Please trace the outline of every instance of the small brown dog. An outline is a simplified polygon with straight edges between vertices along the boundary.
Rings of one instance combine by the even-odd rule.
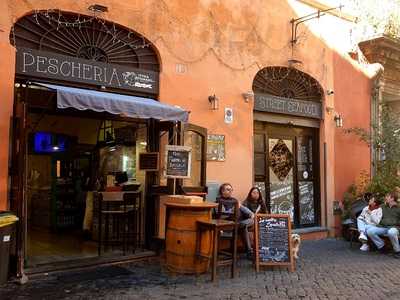
[[[301,238],[299,234],[292,234],[291,237],[292,250],[292,254],[295,259],[298,259],[298,254],[300,247],[301,242]]]

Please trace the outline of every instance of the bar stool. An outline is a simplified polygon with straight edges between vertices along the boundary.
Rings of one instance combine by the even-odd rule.
[[[196,248],[196,255],[199,260],[203,257],[211,258],[212,274],[210,279],[214,282],[216,279],[217,267],[229,265],[231,266],[231,277],[234,278],[236,274],[237,256],[237,247],[238,225],[238,213],[239,209],[238,202],[235,206],[233,216],[233,220],[224,219],[228,214],[222,212],[223,201],[221,201],[218,207],[216,216],[217,218],[210,221],[197,221]],[[212,252],[211,256],[205,256],[200,253],[202,236],[205,231],[212,233]],[[230,237],[230,251],[223,251],[219,249],[221,236],[221,231],[233,233]],[[228,215],[232,216],[232,213]]]
[[[129,244],[133,243],[133,253],[139,243],[140,244],[141,221],[140,217],[141,203],[141,192],[114,192],[120,194],[118,198],[104,199],[103,194],[99,192],[98,197],[99,208],[98,215],[99,226],[98,235],[98,254],[100,257],[103,246],[107,251],[108,245],[118,243],[123,245],[123,255],[125,255]],[[104,233],[102,229],[103,219],[105,224]],[[110,239],[110,229],[113,231]]]

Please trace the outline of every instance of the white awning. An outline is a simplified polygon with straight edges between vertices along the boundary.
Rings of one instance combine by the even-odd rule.
[[[80,110],[90,110],[98,112],[103,112],[135,118],[147,119],[151,118],[160,120],[175,121],[180,121],[187,122],[189,113],[181,108],[166,104],[161,103],[153,99],[98,91],[41,83],[34,83],[37,85],[46,87],[57,91],[57,108],[63,109],[68,108],[74,108]]]

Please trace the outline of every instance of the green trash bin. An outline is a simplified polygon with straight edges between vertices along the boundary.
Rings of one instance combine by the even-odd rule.
[[[8,278],[9,269],[9,265],[10,251],[12,243],[14,239],[14,226],[18,219],[15,215],[10,212],[4,211],[0,211],[0,285],[6,283]]]

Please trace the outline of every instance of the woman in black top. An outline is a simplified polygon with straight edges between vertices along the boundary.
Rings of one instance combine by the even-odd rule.
[[[257,187],[252,187],[249,192],[247,197],[242,204],[242,205],[246,207],[254,213],[258,212],[259,213],[267,213],[267,208],[261,192],[259,188]]]
[[[253,257],[253,252],[247,227],[252,225],[254,221],[253,220],[254,214],[246,207],[241,204],[236,198],[232,197],[233,190],[232,185],[228,183],[225,183],[220,186],[219,195],[215,201],[220,205],[219,211],[225,215],[231,215],[230,220],[232,218],[236,204],[239,209],[238,213],[239,223],[239,230],[246,248],[249,259]]]

